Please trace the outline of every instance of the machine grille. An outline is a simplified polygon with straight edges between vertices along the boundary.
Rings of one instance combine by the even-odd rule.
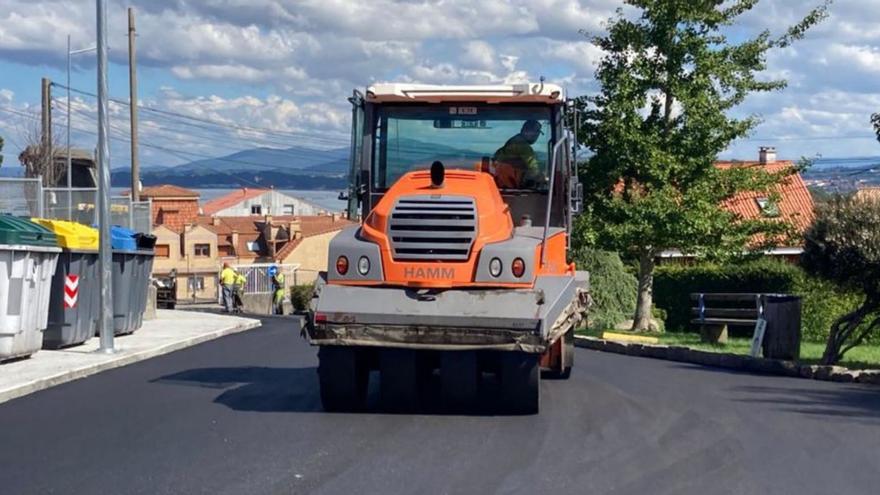
[[[398,199],[392,211],[388,226],[394,260],[439,260],[460,261],[467,260],[477,232],[477,214],[474,199],[462,196],[440,196],[425,195],[421,196],[407,196]]]

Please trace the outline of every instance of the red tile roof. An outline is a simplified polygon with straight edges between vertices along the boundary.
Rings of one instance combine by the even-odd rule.
[[[287,242],[276,254],[275,259],[281,261],[288,257],[305,238],[319,235],[341,230],[356,223],[346,219],[340,218],[334,219],[332,215],[321,215],[317,216],[305,216],[299,217],[302,234],[302,238]]]
[[[755,219],[762,218],[763,214],[757,200],[770,194],[778,194],[780,199],[777,205],[779,210],[779,219],[787,222],[794,226],[798,232],[804,232],[812,223],[815,217],[813,198],[799,173],[787,177],[779,184],[775,186],[769,191],[763,193],[749,192],[741,192],[729,200],[723,203],[723,207],[745,219]],[[759,167],[769,173],[776,173],[796,166],[792,161],[781,160],[773,163],[763,165],[758,162],[716,162],[716,166],[723,169],[733,167]]]
[[[251,216],[225,217],[218,217],[200,216],[196,222],[215,232],[218,237],[218,246],[230,246],[232,231],[238,233],[239,240],[238,245],[233,246],[238,256],[260,255],[247,249],[247,242],[261,242],[261,250],[265,250],[265,244],[262,239],[262,225],[266,222],[266,217]],[[291,254],[300,243],[302,239],[339,230],[356,223],[339,217],[335,221],[331,215],[306,216],[285,216],[274,216],[270,219],[272,224],[282,226],[292,222],[298,222],[301,233],[301,239],[297,239],[286,242],[276,254],[275,259],[282,260]]]
[[[228,208],[248,199],[259,196],[270,191],[270,189],[252,188],[242,188],[229,193],[223,196],[208,201],[203,205],[202,210],[203,214],[209,216],[214,214],[224,209]]]
[[[164,185],[144,187],[140,194],[142,197],[157,198],[189,198],[198,199],[201,195],[196,191],[173,185],[166,184]],[[123,192],[126,196],[130,195],[130,190]]]

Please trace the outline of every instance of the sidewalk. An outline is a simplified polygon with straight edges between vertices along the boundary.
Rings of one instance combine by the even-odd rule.
[[[201,312],[158,310],[156,319],[145,321],[141,329],[130,335],[115,338],[116,353],[110,354],[98,353],[99,339],[94,337],[82,345],[56,351],[42,350],[27,359],[0,364],[0,403],[60,384],[199,344],[206,341],[255,328],[261,325],[259,320],[225,315],[217,315]]]

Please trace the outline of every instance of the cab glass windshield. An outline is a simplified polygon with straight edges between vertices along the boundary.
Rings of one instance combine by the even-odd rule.
[[[405,106],[382,106],[377,111],[373,161],[373,187],[378,190],[385,190],[408,171],[429,169],[434,160],[440,160],[447,169],[483,170],[493,174],[499,186],[506,189],[545,189],[547,184],[549,148],[552,136],[551,121],[551,108],[544,106],[503,106],[455,105]]]

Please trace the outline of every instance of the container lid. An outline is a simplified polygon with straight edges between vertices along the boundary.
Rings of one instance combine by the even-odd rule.
[[[38,223],[54,232],[57,237],[59,246],[69,249],[82,250],[98,250],[99,244],[99,237],[98,230],[83,224],[67,221],[35,218],[31,221]]]
[[[57,247],[57,237],[52,231],[24,217],[18,217],[7,214],[0,214],[0,244],[13,245],[26,245],[48,247]]]
[[[113,225],[115,226],[111,226],[111,247],[115,250],[127,250],[132,251],[138,249],[137,241],[135,237],[135,232],[129,229],[119,226]]]

